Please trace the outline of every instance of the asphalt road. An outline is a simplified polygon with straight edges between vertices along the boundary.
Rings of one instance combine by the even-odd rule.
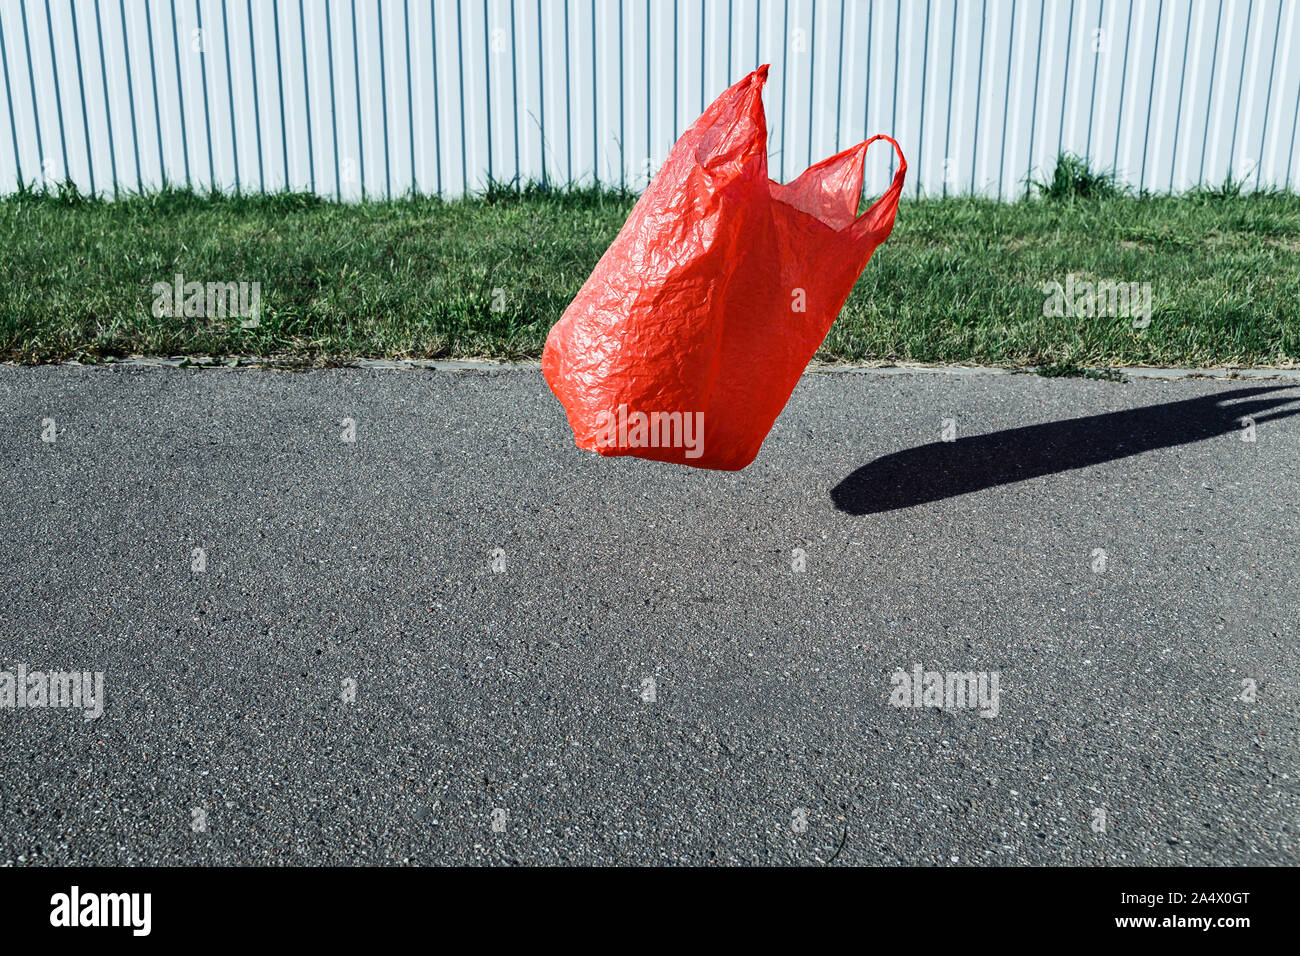
[[[102,672],[103,714],[53,707],[0,708],[0,864],[315,863],[1300,864],[1300,727],[1300,382],[1049,380],[1030,376],[807,374],[755,463],[742,473],[712,473],[580,452],[537,370],[276,372],[1,367],[0,372],[0,670]],[[997,709],[891,706],[895,673],[915,667],[998,679]],[[1256,418],[1253,443],[1237,419]]]

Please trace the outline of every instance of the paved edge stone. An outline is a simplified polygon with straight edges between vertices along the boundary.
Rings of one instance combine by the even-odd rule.
[[[391,360],[357,359],[326,366],[281,366],[276,360],[253,356],[239,356],[233,366],[230,357],[221,359],[199,356],[183,358],[131,358],[90,364],[77,362],[54,363],[56,367],[81,368],[120,367],[162,367],[212,370],[233,369],[282,368],[292,371],[314,371],[333,368],[392,370],[486,371],[538,370],[540,361],[500,361],[481,359],[444,360]],[[1084,367],[1084,371],[1133,378],[1164,379],[1200,378],[1223,379],[1300,379],[1300,368],[1173,368],[1151,367],[1101,368]],[[812,363],[806,371],[815,374],[909,375],[913,374],[970,375],[1000,375],[1035,374],[1034,368],[944,365],[868,365]],[[16,367],[15,363],[0,363]]]

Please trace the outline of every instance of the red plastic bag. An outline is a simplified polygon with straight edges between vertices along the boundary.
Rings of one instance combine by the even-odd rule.
[[[545,378],[566,411],[578,446],[607,456],[628,455],[710,469],[738,470],[752,462],[807,365],[825,337],[871,255],[892,230],[907,166],[895,140],[879,135],[816,165],[787,186],[770,181],[767,174],[767,134],[761,96],[768,69],[763,66],[723,93],[681,138],[578,294],[548,336],[541,364]],[[898,151],[899,168],[891,186],[863,215],[857,218],[866,149],[877,139],[886,139]]]

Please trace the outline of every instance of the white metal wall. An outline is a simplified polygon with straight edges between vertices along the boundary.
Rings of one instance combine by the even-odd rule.
[[[84,191],[110,192],[189,182],[197,188],[310,190],[347,199],[418,191],[457,196],[497,180],[609,183],[640,190],[679,134],[720,91],[760,63],[773,64],[766,93],[772,177],[788,181],[810,164],[879,131],[897,136],[912,166],[907,192],[1018,196],[1028,176],[1043,177],[1060,151],[1077,152],[1136,186],[1158,191],[1243,178],[1251,185],[1296,186],[1300,171],[1295,155],[1300,102],[1300,0],[378,0],[0,0],[0,59],[3,72],[0,190],[70,178]],[[879,192],[888,182],[892,160],[884,143],[869,162],[869,190]]]

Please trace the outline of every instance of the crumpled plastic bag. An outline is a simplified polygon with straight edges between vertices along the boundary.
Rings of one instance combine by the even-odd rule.
[[[738,470],[751,463],[872,254],[892,231],[907,165],[895,140],[877,135],[810,168],[786,186],[768,180],[767,132],[760,94],[769,69],[764,65],[724,92],[679,139],[608,250],[548,336],[541,364],[546,381],[565,409],[578,446],[608,456],[628,455],[709,469]],[[867,147],[880,138],[898,150],[899,167],[890,188],[862,216],[857,216]]]

